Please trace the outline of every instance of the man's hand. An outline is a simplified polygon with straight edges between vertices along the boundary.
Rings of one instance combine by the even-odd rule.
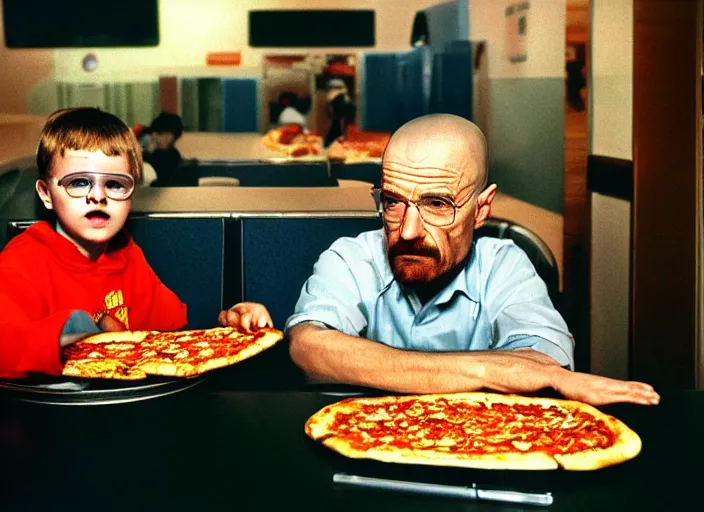
[[[223,326],[230,326],[240,328],[249,332],[265,327],[273,327],[273,322],[269,313],[265,306],[259,303],[251,302],[239,303],[227,310],[221,311],[218,317],[218,322]]]
[[[660,401],[660,395],[649,385],[641,382],[631,381],[623,381],[595,375],[569,371],[556,367],[552,386],[565,397],[596,405],[624,402],[646,405],[657,405]]]

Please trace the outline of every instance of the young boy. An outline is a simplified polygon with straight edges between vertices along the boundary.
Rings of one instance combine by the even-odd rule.
[[[34,371],[57,375],[63,370],[59,349],[90,334],[104,330],[178,330],[187,324],[186,306],[160,281],[146,261],[142,252],[123,228],[131,207],[131,198],[142,172],[141,152],[134,134],[122,121],[113,115],[93,108],[76,108],[57,111],[49,117],[43,129],[37,152],[39,176],[35,187],[45,207],[55,213],[55,222],[39,221],[12,240],[0,254],[0,378],[18,378]],[[220,322],[245,328],[270,326],[272,321],[265,307],[255,303],[242,303],[220,314]]]

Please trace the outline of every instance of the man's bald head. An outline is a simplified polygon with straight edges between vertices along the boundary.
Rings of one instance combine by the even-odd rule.
[[[407,168],[430,171],[435,169],[454,174],[463,185],[473,185],[476,191],[480,191],[487,185],[487,149],[486,140],[480,129],[473,123],[461,117],[448,114],[432,114],[415,119],[405,124],[392,135],[384,154],[382,167],[386,170],[389,164],[399,164]]]
[[[384,213],[387,253],[393,274],[399,282],[412,285],[429,284],[461,265],[469,253],[472,243],[474,229],[480,226],[489,214],[496,189],[495,185],[487,186],[487,151],[485,138],[477,126],[462,117],[445,114],[438,114],[418,118],[406,124],[395,132],[388,144],[382,162],[381,203]]]

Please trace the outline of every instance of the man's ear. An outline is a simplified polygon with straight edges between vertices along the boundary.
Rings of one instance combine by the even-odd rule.
[[[51,196],[49,192],[47,183],[43,179],[38,179],[35,184],[35,188],[42,202],[47,210],[53,210],[53,202]]]
[[[497,188],[496,184],[490,185],[478,195],[477,204],[477,209],[475,215],[475,229],[480,228],[490,215],[491,211],[491,207],[496,194]]]

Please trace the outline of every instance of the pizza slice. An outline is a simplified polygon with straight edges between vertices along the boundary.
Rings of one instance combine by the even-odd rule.
[[[362,131],[353,126],[351,126],[346,135],[339,138],[332,143],[328,149],[328,157],[333,160],[340,160],[346,163],[354,163],[372,161],[377,161],[382,158],[385,149],[390,139],[390,134],[383,132],[374,132]]]
[[[146,374],[140,370],[135,368],[135,363],[141,359],[140,348],[142,342],[150,333],[146,331],[123,331],[121,332],[105,332],[88,337],[63,349],[62,355],[65,360],[62,375],[67,376],[87,378],[100,378],[128,380],[146,379]]]
[[[268,349],[283,338],[283,332],[267,327],[251,333],[245,333],[230,326],[210,329],[169,332],[148,331],[126,332],[107,332],[92,336],[65,348],[62,355],[66,359],[62,374],[66,376],[133,380],[145,378],[149,375],[187,377],[198,375],[214,369],[235,364]]]
[[[310,155],[319,155],[323,154],[323,142],[322,137],[308,132],[298,125],[287,125],[269,130],[261,139],[262,143],[267,147],[289,157],[298,157]]]

